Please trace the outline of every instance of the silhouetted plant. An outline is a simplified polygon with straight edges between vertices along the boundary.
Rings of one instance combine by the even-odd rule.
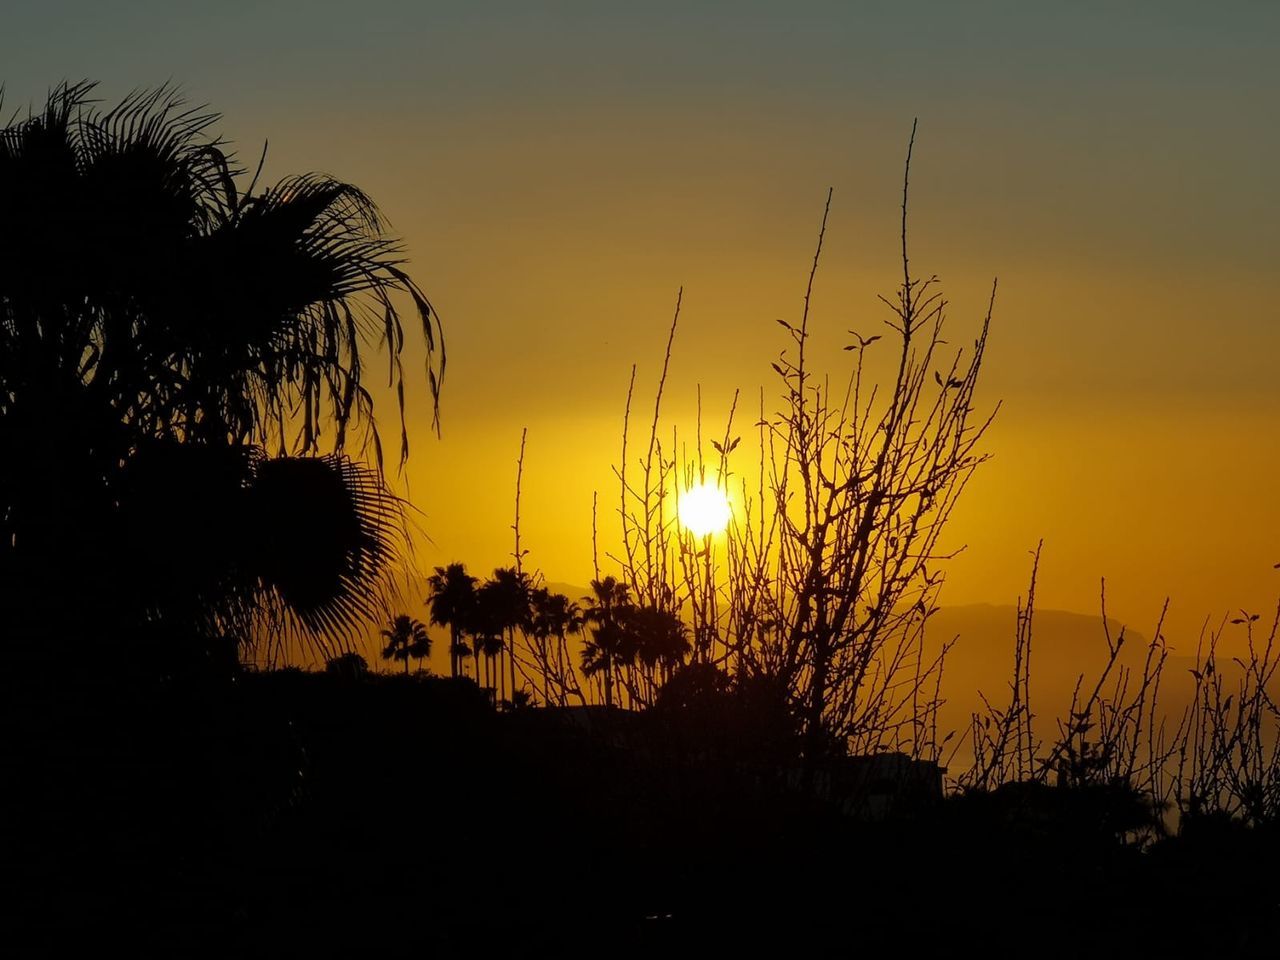
[[[582,667],[585,677],[602,677],[605,706],[614,706],[615,673],[620,664],[627,662],[634,654],[631,637],[624,626],[624,619],[632,607],[627,587],[611,576],[591,582],[592,594],[586,598],[588,605],[584,617],[591,626],[582,654]]]
[[[516,710],[528,709],[534,706],[534,700],[532,694],[527,690],[521,689],[515,691],[509,702],[511,709]]]
[[[477,682],[490,689],[495,702],[501,699],[501,681],[502,675],[500,658],[505,648],[505,636],[507,628],[506,611],[501,588],[492,579],[482,583],[476,590],[476,602],[472,611],[468,632],[472,638],[473,655],[476,660]],[[484,680],[480,681],[479,668],[480,656],[484,656]]]
[[[373,202],[357,187],[310,173],[261,189],[208,132],[217,115],[188,107],[168,89],[133,95],[114,108],[99,110],[86,83],[56,87],[44,108],[0,131],[0,448],[12,459],[0,476],[0,619],[29,633],[48,620],[47,598],[61,596],[59,633],[93,625],[123,636],[149,622],[188,642],[227,634],[242,643],[296,629],[325,641],[347,635],[383,610],[383,572],[399,548],[401,505],[381,481],[382,455],[370,395],[362,384],[368,345],[382,339],[403,412],[401,353],[405,340],[396,299],[405,297],[422,323],[433,396],[444,364],[435,313],[408,274]],[[60,580],[65,569],[97,571],[85,588],[68,593]],[[352,435],[376,464],[367,469],[344,456]],[[401,428],[401,463],[409,451]]]
[[[1113,637],[1108,617],[1104,581],[1101,591],[1101,621],[1108,657],[1094,684],[1087,686],[1083,674],[1078,678],[1066,720],[1058,719],[1058,737],[1039,763],[1038,778],[1055,777],[1059,786],[1122,788],[1148,794],[1159,807],[1167,800],[1167,768],[1174,755],[1181,728],[1169,740],[1165,717],[1158,715],[1158,696],[1167,653],[1162,630],[1168,605],[1167,600],[1146,649],[1140,675],[1121,663],[1121,654],[1128,638],[1124,627]]]
[[[411,658],[421,661],[430,655],[432,642],[425,625],[404,613],[393,618],[387,627],[381,630],[381,634],[386,643],[381,655],[383,659],[403,662],[406,677],[409,673],[409,662]]]
[[[436,567],[434,573],[428,578],[430,617],[431,624],[449,627],[450,633],[450,666],[451,676],[458,676],[460,657],[470,653],[462,640],[469,620],[472,616],[476,602],[476,578],[466,573],[465,566],[460,563],[453,563],[445,567]]]
[[[508,699],[516,691],[516,661],[517,655],[516,632],[528,630],[531,619],[531,583],[529,577],[516,567],[495,569],[492,579],[486,584],[480,602],[490,606],[490,615],[501,630],[504,640],[499,657],[500,686],[510,692],[502,699]],[[506,670],[502,669],[501,657],[504,653],[507,659]]]
[[[492,680],[496,701],[508,700],[507,681],[511,680],[511,691],[515,690],[515,632],[528,626],[530,619],[530,584],[527,576],[512,568],[500,568],[495,570],[492,578],[484,582],[476,589],[471,632],[480,642],[479,647],[489,661],[496,659],[496,675]],[[510,668],[504,670],[503,655],[510,659]],[[487,666],[491,668],[495,666],[491,661]]]
[[[975,399],[996,288],[971,349],[944,353],[945,302],[934,279],[912,274],[907,247],[907,183],[903,177],[901,283],[883,332],[869,337],[852,332],[853,367],[842,387],[814,373],[810,356],[810,304],[827,228],[828,194],[799,322],[780,321],[789,347],[772,366],[784,391],[780,410],[767,414],[761,390],[757,469],[751,475],[731,464],[742,443],[734,428],[738,397],[734,399],[724,431],[704,456],[701,423],[692,453],[678,457],[679,437],[660,438],[661,405],[680,309],[677,303],[645,447],[633,463],[629,431],[634,375],[628,397],[619,476],[623,550],[621,579],[639,602],[676,613],[690,628],[690,660],[715,664],[741,676],[778,679],[803,722],[812,762],[834,752],[902,749],[918,756],[937,757],[936,710],[945,645],[928,646],[924,626],[936,607],[944,564],[956,551],[942,547],[940,536],[968,480],[985,458],[978,448],[990,419],[978,417]],[[677,523],[678,500],[693,484],[709,484],[734,495],[739,507],[722,540],[685,531]],[[886,384],[873,384],[867,359],[886,338],[894,347]]]
[[[678,667],[658,691],[651,708],[666,745],[700,754],[713,754],[751,768],[755,777],[777,782],[799,757],[799,729],[784,685],[761,677],[732,677],[713,664],[694,661]]]
[[[1058,735],[1046,745],[1032,738],[1028,714],[1023,739],[1031,745],[1027,754],[1012,746],[1010,716],[1021,725],[1029,680],[1031,602],[1019,620],[1014,699],[1008,712],[987,706],[988,714],[973,717],[975,766],[958,780],[963,788],[989,792],[1012,782],[1034,782],[1090,796],[1101,811],[1094,818],[1112,825],[1127,839],[1145,843],[1163,836],[1175,822],[1180,832],[1220,820],[1251,827],[1275,823],[1280,809],[1280,717],[1271,690],[1276,674],[1275,640],[1280,613],[1263,639],[1253,635],[1259,616],[1242,612],[1231,625],[1244,627],[1248,657],[1235,658],[1226,671],[1237,672],[1234,682],[1226,679],[1216,651],[1223,627],[1202,637],[1191,673],[1195,684],[1189,705],[1179,718],[1160,703],[1169,651],[1162,631],[1167,600],[1139,664],[1126,665],[1121,658],[1128,636],[1124,628],[1113,634],[1108,617],[1104,582],[1101,602],[1102,628],[1108,656],[1095,678],[1079,677],[1067,715],[1057,720]],[[1030,595],[1035,595],[1035,571],[1033,567]]]
[[[685,662],[692,650],[688,628],[673,611],[649,604],[626,603],[615,610],[613,616],[618,636],[614,644],[613,670],[615,683],[625,689],[631,707],[651,705],[657,691],[670,676],[672,671]]]
[[[990,791],[1005,783],[1031,779],[1036,773],[1040,745],[1033,728],[1030,685],[1035,593],[1042,544],[1038,544],[1035,553],[1025,607],[1020,597],[1017,603],[1013,669],[1008,707],[997,708],[979,691],[985,712],[973,715],[971,726],[972,761],[968,770],[958,778],[959,785],[965,790]]]
[[[728,674],[711,664],[693,663],[677,671],[658,693],[655,706],[663,709],[682,710],[692,709],[703,703],[717,701],[731,690],[732,680]]]
[[[634,608],[625,619],[626,628],[635,636],[636,658],[648,672],[647,679],[651,687],[665,683],[675,669],[681,665],[690,654],[692,649],[687,628],[674,612],[654,605],[641,605]],[[659,673],[655,679],[655,669]]]
[[[902,203],[902,281],[884,333],[865,337],[853,332],[854,364],[843,390],[814,374],[808,354],[810,306],[831,207],[828,193],[799,323],[781,321],[792,350],[772,365],[783,387],[782,408],[768,415],[761,390],[757,471],[752,476],[732,464],[743,438],[735,433],[736,392],[723,433],[704,455],[701,415],[691,453],[673,430],[669,443],[661,435],[662,402],[683,300],[678,294],[646,439],[634,461],[631,431],[635,369],[627,392],[618,475],[622,543],[619,576],[600,575],[598,552],[583,660],[583,674],[598,681],[604,704],[646,705],[676,663],[711,663],[736,677],[780,685],[805,728],[811,761],[835,752],[893,749],[936,760],[941,749],[936,722],[946,644],[926,644],[925,626],[937,603],[944,564],[956,551],[941,547],[941,533],[966,483],[985,457],[978,448],[990,420],[977,417],[975,396],[996,288],[971,349],[944,355],[945,302],[935,280],[912,275],[907,246],[907,179],[904,175]],[[723,538],[695,535],[677,524],[679,498],[696,483],[734,494],[738,507]],[[887,386],[873,385],[865,357],[886,337],[895,342]],[[644,640],[659,625],[674,649],[659,655]],[[597,588],[621,589],[627,614],[617,615]],[[568,691],[562,686],[547,697],[564,701]],[[633,608],[645,611],[628,627]]]
[[[585,621],[580,607],[565,595],[551,592],[544,587],[533,589],[530,595],[530,610],[529,637],[531,641],[532,681],[542,687],[544,703],[565,706],[570,696],[576,697],[580,703],[586,703],[568,649],[568,636],[580,633]]]
[[[1174,795],[1183,816],[1193,821],[1229,816],[1250,827],[1280,824],[1280,709],[1275,698],[1275,682],[1280,661],[1277,639],[1280,629],[1280,604],[1268,629],[1259,637],[1255,626],[1262,616],[1244,611],[1230,620],[1230,626],[1243,628],[1248,658],[1237,657],[1227,664],[1220,663],[1217,648],[1227,623],[1200,638],[1193,675],[1195,691],[1184,722],[1184,735],[1178,747]]]
[[[363,678],[368,672],[368,665],[364,657],[358,653],[349,651],[327,660],[325,666],[325,672],[330,675],[340,677],[346,680],[353,681]]]

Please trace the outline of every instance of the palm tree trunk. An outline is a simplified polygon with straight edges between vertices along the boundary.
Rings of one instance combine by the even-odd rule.
[[[547,649],[547,641],[549,638],[544,635],[541,644],[541,656],[543,664],[547,665],[548,669],[544,669],[542,678],[543,696],[543,700],[544,706],[550,706],[549,687],[549,671],[550,658]]]
[[[509,632],[508,654],[509,664],[510,687],[509,696],[512,703],[514,703],[514,696],[516,689],[516,683],[515,660],[514,654],[515,648],[515,630],[513,627]]]
[[[557,631],[557,643],[555,656],[556,662],[557,686],[558,686],[557,697],[560,706],[564,706],[564,696],[566,683],[564,665],[565,645],[566,641],[563,631]]]

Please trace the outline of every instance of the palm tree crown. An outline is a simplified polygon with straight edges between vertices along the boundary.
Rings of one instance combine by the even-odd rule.
[[[467,652],[461,639],[474,615],[473,611],[476,603],[476,578],[467,573],[464,564],[452,563],[445,567],[436,567],[434,573],[428,578],[430,619],[431,624],[449,627],[451,633],[450,654],[451,676],[458,676],[459,657]]]
[[[589,605],[583,617],[593,625],[588,641],[584,645],[582,656],[583,673],[589,677],[599,674],[603,677],[606,706],[612,706],[614,699],[614,676],[618,666],[634,657],[630,635],[623,623],[632,606],[627,586],[609,575],[603,579],[591,581],[592,594],[586,599]]]
[[[387,643],[381,654],[384,659],[403,661],[406,675],[409,671],[409,658],[421,660],[429,656],[432,644],[426,626],[419,621],[405,614],[399,614],[391,620],[388,627],[382,630],[381,635]]]

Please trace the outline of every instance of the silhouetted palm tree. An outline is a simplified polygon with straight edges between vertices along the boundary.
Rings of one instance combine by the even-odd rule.
[[[652,673],[655,667],[661,670],[661,682],[665,682],[675,668],[682,664],[691,651],[687,627],[674,612],[651,605],[644,605],[632,609],[626,619],[626,626],[633,635],[636,655],[640,663]]]
[[[531,588],[528,576],[512,568],[497,568],[491,580],[482,585],[477,594],[477,603],[484,608],[490,627],[497,630],[505,639],[500,655],[504,650],[508,659],[508,669],[503,677],[501,659],[499,660],[500,686],[504,687],[509,676],[511,692],[516,689],[515,668],[515,633],[517,629],[526,629],[530,621],[530,598]]]
[[[549,691],[547,662],[550,656],[547,647],[548,640],[555,634],[548,619],[550,593],[544,586],[530,590],[528,597],[529,605],[529,617],[525,636],[531,640],[536,653],[537,661],[542,667],[543,695],[544,703],[549,703]]]
[[[89,83],[56,88],[43,109],[0,131],[0,452],[0,621],[41,636],[52,596],[61,596],[56,632],[107,619],[123,637],[145,622],[185,639],[229,635],[246,642],[264,610],[321,638],[349,634],[380,607],[375,590],[402,528],[399,503],[381,483],[381,448],[363,378],[365,345],[386,341],[392,381],[401,385],[400,356],[405,340],[395,295],[412,302],[425,334],[432,395],[444,362],[434,310],[400,266],[400,255],[371,200],[356,187],[312,173],[259,189],[207,132],[217,115],[187,108],[169,90],[135,95],[105,113],[92,105]],[[377,464],[365,469],[342,456],[352,435]],[[62,581],[65,569],[96,571],[84,588],[68,593]]]
[[[469,634],[471,638],[470,651],[470,656],[472,657],[475,674],[475,681],[478,687],[483,687],[486,685],[482,680],[481,671],[481,658],[484,652],[485,642],[485,638],[481,633],[473,631]]]
[[[466,677],[467,670],[466,658],[470,657],[475,659],[476,667],[476,686],[480,686],[480,659],[471,648],[471,643],[467,643],[469,635],[464,630],[458,640],[458,644],[453,649],[458,659],[458,676]]]
[[[498,686],[501,682],[501,657],[505,647],[505,643],[501,634],[495,633],[488,633],[481,638],[482,651],[486,659],[486,681],[492,691],[496,701],[499,691]]]
[[[476,601],[471,611],[466,632],[471,636],[473,653],[476,663],[477,683],[492,690],[495,703],[499,698],[494,676],[495,668],[494,659],[501,656],[504,646],[503,636],[505,625],[500,615],[500,607],[495,601],[495,589],[492,581],[486,581],[476,589]],[[483,683],[480,676],[480,659],[483,655],[485,669]]]
[[[548,611],[548,621],[557,638],[556,659],[557,671],[561,678],[560,688],[562,697],[570,692],[576,692],[581,699],[581,693],[572,674],[570,657],[568,649],[567,636],[581,634],[586,621],[581,607],[565,595],[556,593],[549,596]],[[573,681],[572,691],[565,681]]]
[[[544,685],[543,696],[544,702],[550,702],[551,680],[563,701],[566,683],[567,645],[566,638],[568,634],[576,634],[581,630],[582,616],[580,608],[565,595],[551,592],[544,586],[530,592],[528,634],[536,645],[541,659]],[[556,638],[554,652],[548,648],[548,640]]]
[[[584,646],[582,664],[584,675],[589,676],[602,675],[606,706],[612,706],[614,698],[614,675],[617,667],[634,655],[629,634],[623,622],[631,608],[628,588],[610,575],[601,580],[591,581],[592,594],[586,598],[588,605],[584,615],[587,622],[593,624],[590,637]]]
[[[457,677],[460,656],[465,655],[466,648],[462,641],[463,634],[476,602],[476,578],[466,573],[465,566],[460,563],[453,563],[445,567],[436,567],[434,574],[428,578],[428,586],[431,592],[429,602],[431,623],[450,628],[450,662],[451,676]]]
[[[567,636],[580,634],[585,622],[583,612],[579,605],[564,594],[553,593],[548,596],[543,614],[550,630],[559,640],[558,656],[562,658],[567,655]]]
[[[399,614],[391,620],[388,627],[381,630],[381,635],[387,642],[381,654],[383,659],[404,661],[406,677],[409,673],[409,658],[421,660],[429,656],[432,642],[425,625],[405,614]]]

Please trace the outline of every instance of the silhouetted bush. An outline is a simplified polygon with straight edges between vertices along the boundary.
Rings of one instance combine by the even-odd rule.
[[[354,652],[348,652],[327,660],[325,666],[325,672],[330,675],[344,678],[349,681],[355,681],[361,679],[367,675],[369,671],[367,662],[363,656]]]

